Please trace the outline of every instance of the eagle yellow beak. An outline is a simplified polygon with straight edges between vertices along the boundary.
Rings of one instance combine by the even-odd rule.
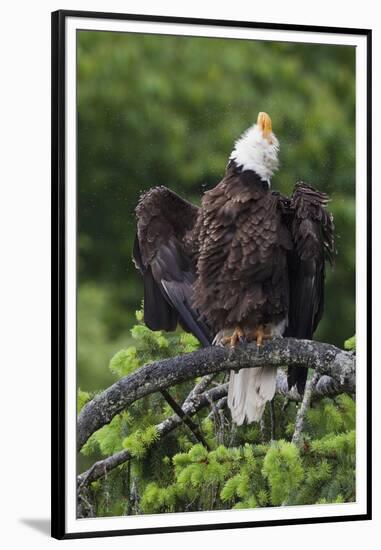
[[[264,139],[268,139],[270,135],[272,132],[272,122],[270,117],[267,113],[263,112],[259,112],[257,120],[257,124],[262,131]]]

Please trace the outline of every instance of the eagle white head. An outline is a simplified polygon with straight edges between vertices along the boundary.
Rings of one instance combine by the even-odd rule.
[[[254,170],[262,180],[269,182],[271,177],[278,167],[278,158],[279,144],[278,140],[272,131],[272,122],[270,116],[264,112],[259,112],[256,123],[246,130],[236,142],[233,150],[230,156],[230,160],[234,160],[237,165],[242,166],[242,170]]]

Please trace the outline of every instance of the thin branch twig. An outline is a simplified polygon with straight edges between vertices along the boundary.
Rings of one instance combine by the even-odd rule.
[[[201,442],[209,451],[210,447],[206,441],[202,433],[200,428],[193,421],[183,410],[173,398],[167,390],[161,390],[161,393],[167,402],[183,422],[189,429],[195,437],[197,441]]]
[[[300,441],[301,435],[303,428],[306,414],[310,404],[313,390],[317,382],[319,376],[316,371],[311,378],[307,381],[302,402],[298,411],[296,418],[295,424],[295,428],[292,439],[292,443],[298,445]]]

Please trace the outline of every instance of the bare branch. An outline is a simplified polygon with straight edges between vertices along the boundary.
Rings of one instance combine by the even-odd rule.
[[[330,375],[346,392],[355,393],[355,356],[336,347],[325,343],[286,338],[273,340],[258,348],[256,344],[240,345],[233,349],[218,347],[205,348],[195,352],[152,363],[139,369],[132,374],[123,378],[98,395],[83,408],[78,418],[77,431],[77,447],[79,451],[92,433],[111,421],[114,416],[142,397],[199,376],[215,374],[222,371],[233,370],[237,371],[243,368],[256,368],[270,365],[276,367],[298,366],[311,368],[321,375]]]
[[[296,416],[295,427],[294,433],[292,439],[292,443],[298,445],[299,443],[304,424],[305,417],[310,404],[313,390],[317,382],[319,375],[317,372],[314,372],[312,378],[307,381],[302,402],[300,407]]]
[[[216,403],[212,406],[212,409],[208,415],[208,418],[211,419],[214,417],[215,417],[216,413],[224,409],[227,405],[227,396],[224,396]]]
[[[354,395],[356,390],[351,381],[349,385],[345,379],[342,384],[330,376],[326,375],[322,375],[318,380],[313,390],[311,398],[312,401],[319,398],[326,397],[332,397],[344,392]],[[295,385],[290,391],[288,388],[287,374],[283,370],[279,370],[277,375],[276,388],[276,393],[285,397],[290,401],[295,401],[297,402],[302,401],[302,397],[297,390]]]
[[[167,402],[173,410],[180,418],[183,422],[190,430],[195,437],[197,441],[203,444],[209,452],[210,448],[201,431],[199,427],[192,420],[183,410],[173,398],[167,390],[161,390],[161,393]]]
[[[197,394],[199,394],[205,391],[209,384],[212,382],[216,375],[214,374],[210,374],[212,375],[207,375],[203,376],[201,380],[196,385],[188,397],[188,399]]]

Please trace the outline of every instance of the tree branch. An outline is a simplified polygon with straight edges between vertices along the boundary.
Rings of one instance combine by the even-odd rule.
[[[352,383],[352,379],[349,383],[344,379],[341,383],[330,376],[326,375],[321,375],[313,389],[311,401],[323,397],[332,397],[344,392],[354,395],[356,393],[356,389]],[[288,388],[287,374],[283,371],[279,370],[277,375],[276,388],[276,393],[286,398],[290,401],[295,401],[297,402],[302,401],[303,396],[300,395],[295,385],[290,391]]]
[[[292,439],[292,443],[298,445],[300,440],[304,424],[306,414],[310,404],[313,390],[317,382],[319,374],[315,371],[312,378],[308,380],[306,385],[302,402],[297,414],[295,424],[295,428],[294,433]]]
[[[231,349],[216,346],[202,349],[195,352],[152,363],[141,368],[130,375],[121,379],[85,405],[78,418],[77,429],[77,447],[79,451],[92,433],[111,421],[114,416],[142,397],[202,375],[209,375],[228,370],[238,371],[242,368],[256,368],[270,365],[276,367],[298,366],[311,368],[321,375],[329,375],[337,383],[350,393],[355,393],[355,356],[329,344],[291,338],[271,340],[259,348],[255,344],[241,345]]]
[[[210,448],[202,433],[200,429],[192,420],[183,410],[173,398],[167,390],[161,390],[161,393],[167,402],[173,410],[180,418],[183,422],[190,430],[198,441],[202,443],[209,451]]]

